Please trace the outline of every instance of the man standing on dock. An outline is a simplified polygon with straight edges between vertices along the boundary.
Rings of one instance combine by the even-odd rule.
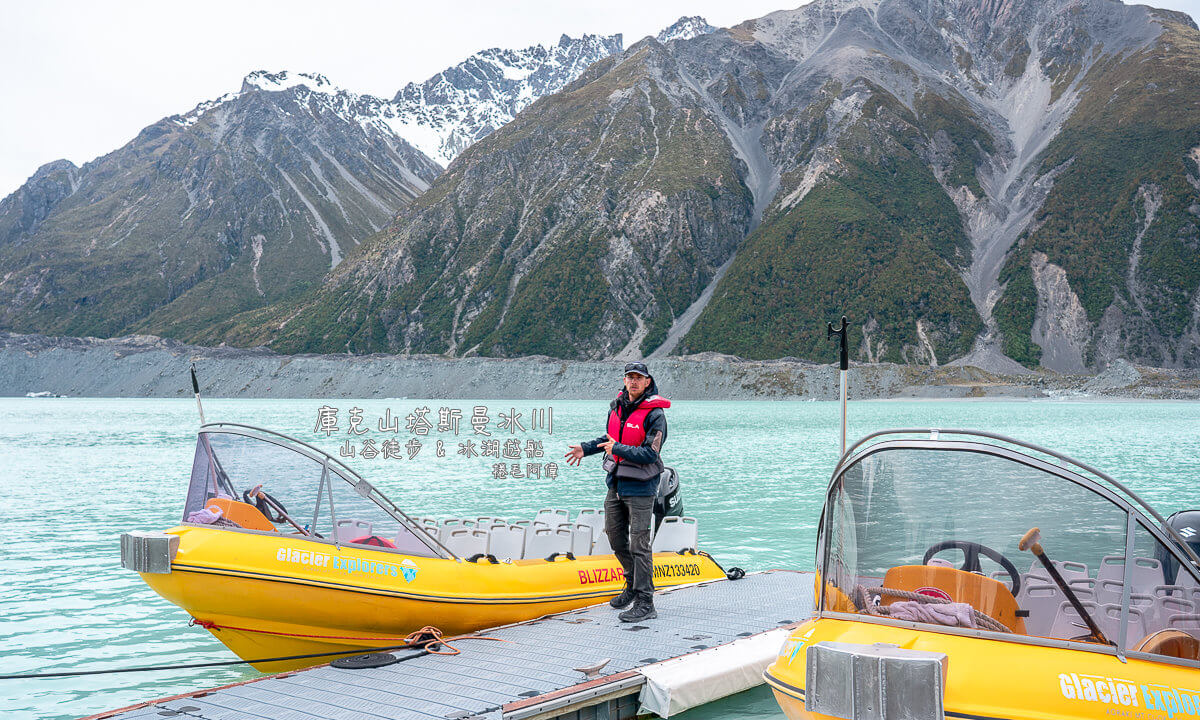
[[[578,465],[584,456],[605,452],[604,466],[608,490],[604,505],[606,533],[614,552],[624,571],[625,587],[610,603],[616,609],[632,607],[619,615],[621,622],[637,622],[658,617],[653,602],[653,569],[650,526],[660,476],[664,467],[659,453],[668,433],[664,409],[670,407],[670,401],[658,395],[657,386],[645,363],[636,360],[625,365],[624,388],[610,405],[606,435],[592,441],[570,446],[566,457],[568,464]]]

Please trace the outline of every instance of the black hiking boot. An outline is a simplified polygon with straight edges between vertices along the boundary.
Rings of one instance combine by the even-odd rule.
[[[620,594],[610,599],[609,604],[616,609],[623,609],[627,607],[634,601],[636,594],[633,589],[627,586],[623,590]]]
[[[618,616],[621,622],[626,623],[639,622],[657,618],[657,614],[654,607],[652,600],[639,598],[634,603],[632,607]]]

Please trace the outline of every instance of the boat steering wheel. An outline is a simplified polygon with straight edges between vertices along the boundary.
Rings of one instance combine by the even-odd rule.
[[[1016,598],[1021,586],[1021,577],[1015,565],[1000,552],[976,542],[952,539],[939,542],[933,545],[925,552],[922,564],[926,564],[938,553],[948,549],[960,549],[964,552],[965,558],[961,570],[975,573],[982,574],[982,568],[979,559],[980,553],[998,564],[1008,573],[1010,579],[1009,584],[1012,595]]]

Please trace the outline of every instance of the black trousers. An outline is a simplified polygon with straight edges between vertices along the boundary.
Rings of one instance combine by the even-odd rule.
[[[624,571],[626,586],[634,590],[638,600],[652,601],[654,592],[650,528],[655,496],[619,497],[615,490],[610,488],[605,499],[605,530],[614,552]]]

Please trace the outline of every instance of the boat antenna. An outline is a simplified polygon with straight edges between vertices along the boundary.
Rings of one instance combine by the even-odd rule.
[[[844,456],[846,449],[847,419],[847,377],[849,365],[848,347],[847,318],[843,314],[840,327],[836,330],[831,322],[827,322],[827,339],[831,339],[835,336],[839,337],[840,347],[840,392],[841,414],[840,454]]]
[[[196,372],[195,362],[193,362],[190,369],[191,381],[202,425],[206,424],[206,422],[201,400],[199,387]]]

